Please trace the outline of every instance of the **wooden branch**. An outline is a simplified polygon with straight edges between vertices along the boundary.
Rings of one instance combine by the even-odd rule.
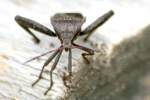
[[[144,77],[147,72],[149,72],[150,66],[150,26],[148,26],[145,28],[136,36],[123,40],[120,44],[114,47],[112,53],[107,58],[103,58],[102,56],[97,54],[97,55],[90,59],[92,60],[90,65],[85,64],[83,63],[78,65],[80,69],[77,73],[74,73],[73,86],[75,87],[70,91],[69,91],[64,100],[133,100],[132,98],[140,92],[139,85],[139,80]],[[107,61],[102,61],[105,60]]]

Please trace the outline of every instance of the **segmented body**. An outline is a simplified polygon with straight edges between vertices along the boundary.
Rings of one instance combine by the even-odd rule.
[[[77,13],[59,13],[57,14],[56,14],[51,18],[51,22],[57,35],[58,35],[58,38],[60,38],[62,44],[65,49],[71,48],[72,44],[72,40],[73,40],[75,36],[81,32],[81,27],[82,25],[85,21],[85,19],[81,14]]]

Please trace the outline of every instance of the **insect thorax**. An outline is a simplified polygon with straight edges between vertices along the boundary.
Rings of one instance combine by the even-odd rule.
[[[51,19],[51,22],[56,32],[60,33],[65,32],[70,32],[75,34],[76,32],[80,31],[82,25],[85,21],[85,18],[79,13],[59,13],[55,14]]]
[[[62,40],[65,47],[69,47],[71,45],[71,41],[75,35],[79,33],[81,31],[81,27],[84,22],[85,22],[85,18],[79,13],[57,13],[59,14],[55,14],[51,19],[51,22],[53,26],[55,31],[56,31],[56,33],[61,40]]]

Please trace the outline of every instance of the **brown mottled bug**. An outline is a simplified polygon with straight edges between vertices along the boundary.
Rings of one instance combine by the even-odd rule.
[[[92,33],[95,30],[104,23],[114,14],[112,10],[111,10],[108,12],[100,17],[86,28],[82,31],[81,32],[81,27],[85,21],[85,18],[79,13],[58,13],[51,17],[51,23],[55,31],[55,32],[52,31],[46,27],[32,20],[22,17],[18,15],[15,18],[16,22],[23,28],[31,35],[32,35],[36,43],[38,43],[41,41],[28,29],[30,28],[42,33],[49,36],[56,37],[61,41],[61,46],[58,48],[54,50],[53,50],[54,52],[47,60],[44,64],[38,78],[32,85],[33,86],[42,78],[42,74],[45,66],[47,66],[55,57],[55,61],[52,66],[50,72],[50,85],[46,92],[44,94],[46,95],[53,85],[52,73],[55,68],[64,49],[67,52],[69,52],[68,61],[68,69],[69,75],[64,78],[65,79],[70,78],[72,75],[72,51],[70,51],[74,48],[78,48],[88,53],[82,53],[82,55],[86,62],[89,63],[88,59],[85,57],[89,55],[94,55],[94,50],[88,48],[74,43],[74,40],[79,36],[83,35],[87,35],[84,40],[86,41]],[[27,61],[28,62],[38,58],[52,52],[53,51],[50,51],[38,56],[33,58]]]

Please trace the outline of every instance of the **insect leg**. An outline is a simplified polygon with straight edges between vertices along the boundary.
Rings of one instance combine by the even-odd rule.
[[[69,75],[71,78],[72,74],[72,51],[70,47],[69,51],[68,62],[68,69]]]
[[[32,58],[23,63],[24,64],[25,64],[32,61],[37,59],[50,53],[54,51],[58,51],[56,50],[61,49],[59,48],[57,49],[51,50],[40,55]]]
[[[97,19],[91,24],[84,29],[80,34],[80,35],[84,35],[87,34],[87,35],[84,39],[84,41],[87,41],[90,36],[93,32],[94,31],[100,26],[104,24],[114,13],[111,9],[110,11],[109,11],[102,16]]]
[[[56,34],[51,31],[51,30],[44,26],[39,23],[36,22],[30,19],[17,15],[16,17],[15,15],[15,21],[25,30],[33,37],[35,42],[38,43],[41,41],[37,38],[38,37],[34,35],[29,29],[30,28],[35,30],[39,32],[41,32],[46,35],[52,36],[56,36]]]
[[[60,50],[56,58],[54,63],[51,68],[50,73],[50,86],[49,87],[44,94],[45,96],[47,94],[50,89],[51,91],[51,89],[53,85],[53,81],[52,74],[54,70],[55,69],[57,64],[59,60],[63,50]]]
[[[67,85],[66,80],[69,80],[71,83],[72,70],[72,52],[70,47],[69,51],[68,62],[68,69],[69,75],[66,76],[66,75],[63,76],[63,80],[64,84],[67,88],[69,88],[71,87]]]
[[[94,55],[94,50],[91,49],[86,47],[75,44],[72,44],[79,49],[80,49],[87,52],[88,53],[82,53],[82,56],[83,58],[86,62],[87,63],[89,64],[90,63],[86,56]]]
[[[42,78],[42,74],[45,67],[46,66],[51,62],[54,57],[58,54],[59,50],[58,50],[54,52],[48,59],[44,64],[38,78],[32,85],[33,86]]]

